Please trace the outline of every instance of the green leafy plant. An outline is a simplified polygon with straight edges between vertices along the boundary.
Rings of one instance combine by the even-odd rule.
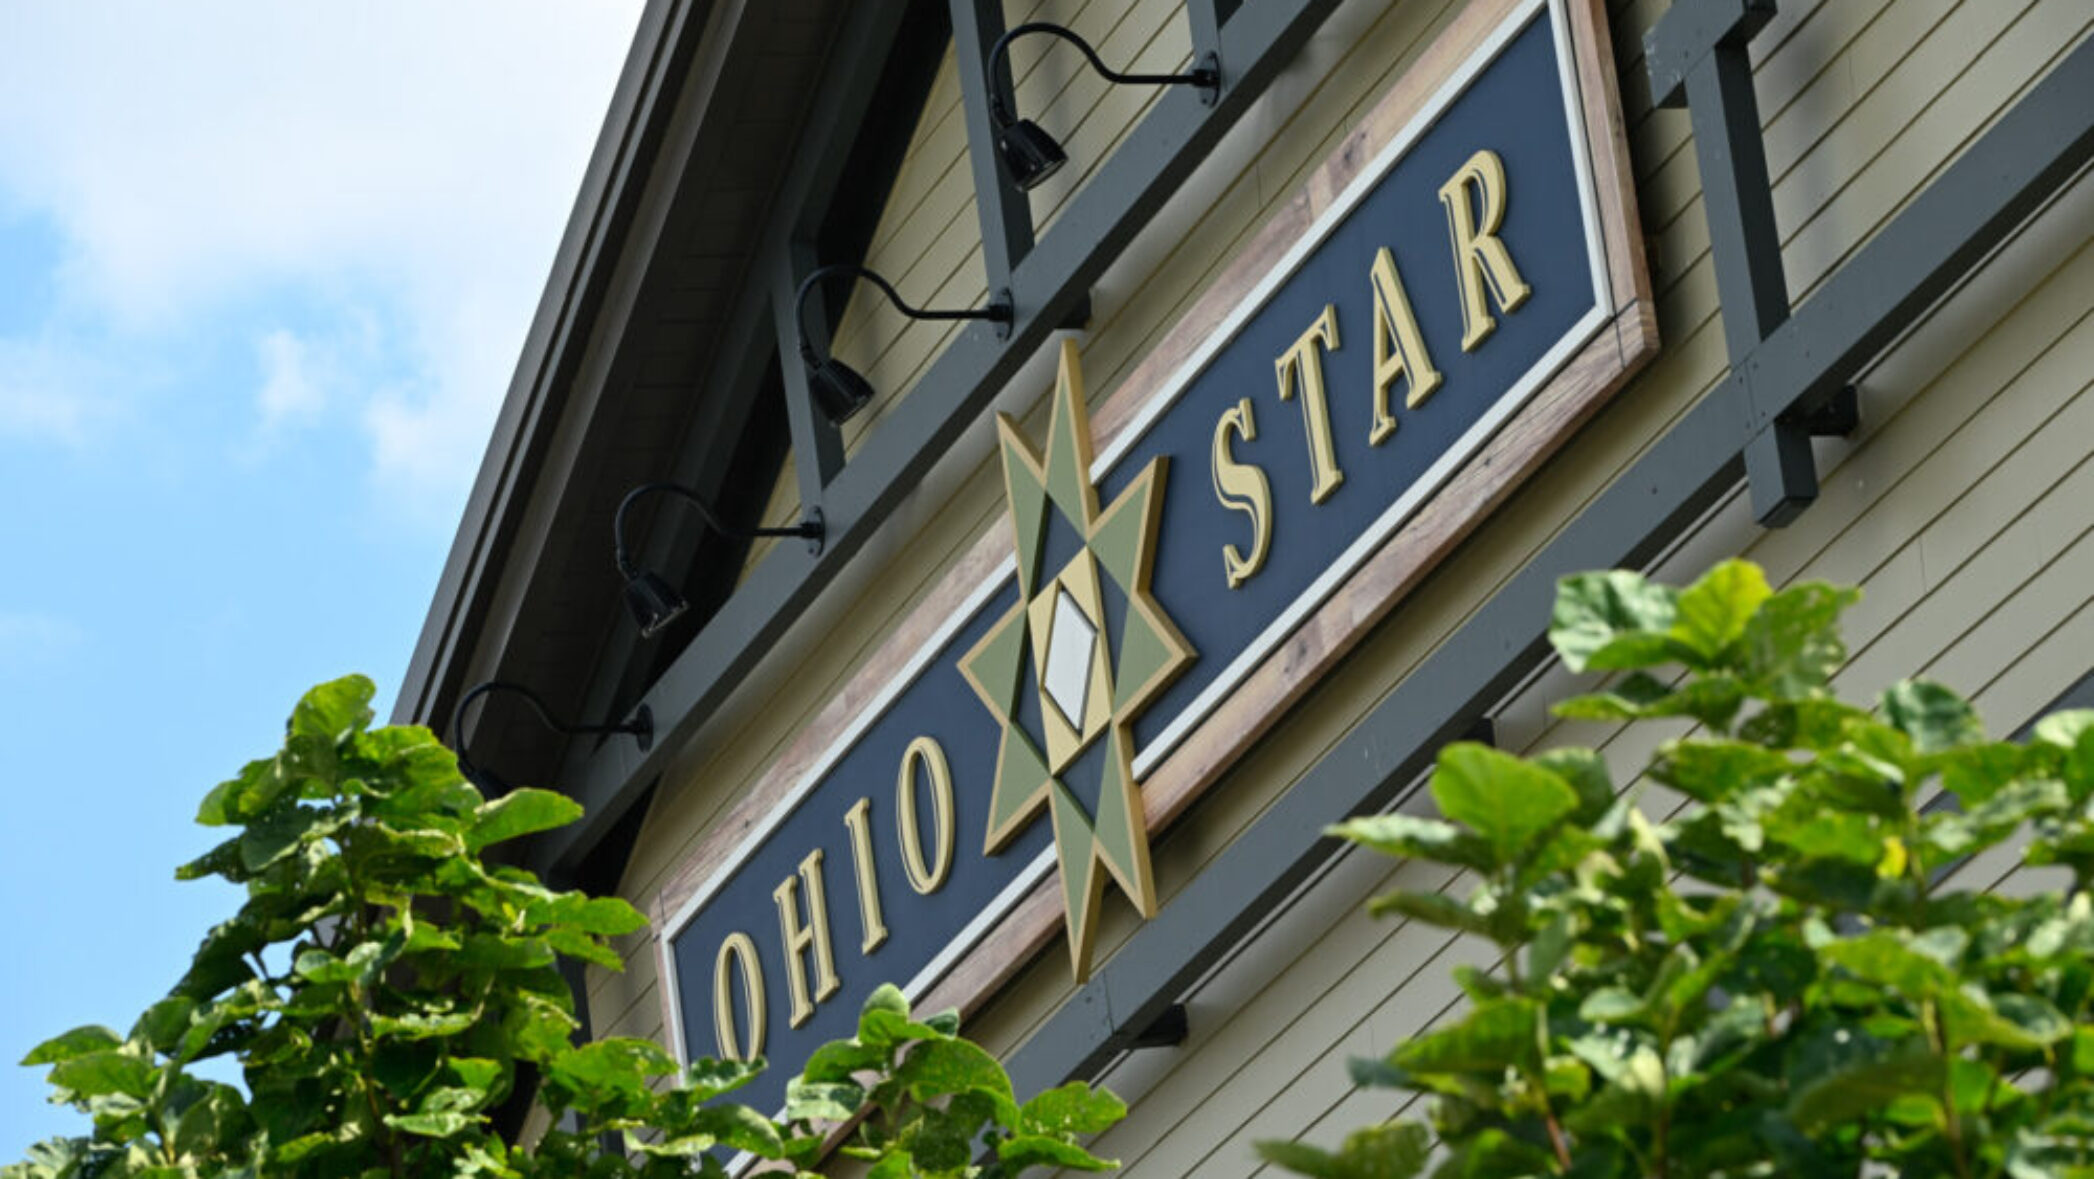
[[[1373,909],[1488,940],[1499,950],[1494,969],[1459,971],[1467,1009],[1381,1058],[1353,1062],[1358,1083],[1409,1090],[1430,1100],[1430,1124],[1397,1121],[1357,1132],[1333,1152],[1294,1142],[1261,1143],[1264,1156],[1303,1174],[1332,1178],[1442,1176],[2094,1176],[2094,897],[2094,712],[2066,712],[2042,719],[2027,744],[1988,740],[1969,704],[1944,686],[1914,679],[1888,688],[1872,711],[1837,701],[1828,680],[1845,659],[1837,618],[1859,593],[1814,583],[1772,592],[1758,567],[1733,560],[1679,591],[1622,571],[1573,576],[1560,586],[1550,636],[1570,670],[1618,673],[1605,689],[1558,705],[1563,717],[1611,721],[1689,718],[1693,732],[1663,744],[1640,775],[1685,797],[1676,814],[1620,798],[1605,762],[1590,749],[1558,749],[1526,759],[1467,743],[1442,750],[1430,786],[1442,818],[1384,815],[1347,821],[1332,832],[1380,852],[1460,867],[1467,896],[1401,890],[1374,900]],[[2022,864],[2058,868],[2070,887],[2025,898],[1970,890],[1952,871],[1965,858],[2017,840]]]
[[[554,792],[524,788],[489,801],[459,774],[454,756],[421,727],[371,728],[371,682],[354,676],[316,687],[292,712],[283,749],[209,792],[198,821],[235,832],[177,876],[220,876],[246,889],[240,912],[207,933],[187,974],[125,1033],[83,1026],[38,1045],[22,1063],[48,1067],[55,1097],[92,1118],[90,1134],[40,1143],[0,1178],[482,1175],[512,1178],[725,1175],[724,1159],[742,1151],[790,1174],[818,1166],[838,1140],[876,1176],[1012,1176],[1036,1164],[1098,1171],[1110,1167],[1078,1144],[1125,1115],[1112,1094],[1073,1083],[1019,1105],[997,1060],[960,1036],[954,1013],[915,1020],[899,990],[884,986],[866,1003],[855,1038],[822,1047],[789,1087],[782,1119],[723,1100],[764,1066],[704,1059],[683,1072],[657,1043],[624,1037],[574,1044],[577,1025],[560,958],[620,969],[610,938],[637,932],[646,922],[627,902],[548,888],[528,871],[483,858],[490,846],[574,821],[580,807]],[[529,1145],[506,1140],[493,1115],[532,1080],[555,1124]],[[197,1065],[218,1056],[237,1060],[245,1087],[197,1075]]]

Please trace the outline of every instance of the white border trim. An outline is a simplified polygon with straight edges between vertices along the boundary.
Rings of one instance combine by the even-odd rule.
[[[1415,142],[1546,5],[1550,11],[1596,304],[1351,545],[1134,759],[1135,775],[1145,776],[1314,609],[1506,422],[1613,314],[1603,229],[1599,221],[1567,0],[1528,0],[1511,11],[1343,191],[1164,384],[1170,391],[1150,397],[1091,466],[1093,484],[1137,443],[1280,286],[1378,184]],[[670,1017],[671,1048],[681,1068],[689,1066],[674,941],[729,877],[742,866],[923,671],[931,660],[1015,572],[1015,558],[1005,557],[860,710],[786,794],[699,885],[657,933],[661,978]],[[913,1004],[995,927],[1046,874],[1054,859],[1052,847],[1041,850],[903,989]]]

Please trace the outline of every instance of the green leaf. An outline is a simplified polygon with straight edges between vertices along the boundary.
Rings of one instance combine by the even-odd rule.
[[[744,1106],[732,1104],[704,1106],[692,1112],[684,1130],[701,1134],[730,1149],[744,1151],[766,1159],[775,1159],[783,1156],[784,1142],[776,1126],[767,1118]]]
[[[251,1124],[239,1093],[228,1085],[211,1084],[175,1116],[167,1142],[179,1154],[195,1157],[208,1157],[222,1153],[238,1158],[239,1146],[232,1139],[250,1128]]]
[[[1443,815],[1476,831],[1490,844],[1495,861],[1503,865],[1515,862],[1534,842],[1577,808],[1580,796],[1562,779],[1546,769],[1480,744],[1463,742],[1450,745],[1441,750],[1430,787]]]
[[[468,849],[475,852],[493,844],[566,825],[580,818],[583,812],[579,803],[558,793],[536,788],[519,788],[497,800],[484,804],[477,809],[465,838]]]
[[[807,1082],[796,1079],[787,1083],[784,1117],[788,1121],[807,1121],[846,1122],[855,1116],[866,1098],[866,1090],[853,1082]]]
[[[1650,1036],[1624,1029],[1579,1037],[1569,1042],[1569,1050],[1637,1109],[1662,1097],[1666,1089],[1664,1063],[1653,1047]]]
[[[1676,617],[1676,592],[1649,581],[1640,574],[1619,570],[1574,575],[1559,582],[1549,633],[1550,640],[1570,671],[1633,669],[1669,661],[1674,643],[1667,635]]]
[[[703,1101],[743,1087],[763,1072],[766,1066],[765,1061],[761,1058],[748,1062],[702,1058],[689,1065],[685,1072],[684,1083]]]
[[[189,881],[215,875],[223,877],[233,883],[246,883],[253,875],[245,868],[241,851],[244,840],[243,835],[228,839],[203,855],[177,867],[174,874],[176,881]]]
[[[465,1057],[451,1057],[445,1063],[462,1088],[493,1092],[505,1071],[505,1067],[499,1060]]]
[[[1895,989],[1914,999],[1935,996],[1956,984],[1954,965],[1968,943],[1968,934],[1952,927],[1943,927],[1915,937],[1899,930],[1881,929],[1825,946],[1818,952],[1826,962],[1846,969],[1868,981]]]
[[[1578,805],[1572,816],[1575,822],[1587,826],[1597,823],[1615,803],[1617,794],[1606,760],[1595,750],[1579,747],[1567,747],[1544,751],[1531,759],[1534,764],[1558,777],[1571,786],[1578,799]]]
[[[1434,1173],[1437,1179],[1496,1179],[1501,1176],[1532,1176],[1546,1174],[1553,1168],[1554,1160],[1542,1147],[1513,1136],[1498,1128],[1491,1128],[1477,1134],[1451,1152],[1450,1156]]]
[[[1325,833],[1372,849],[1386,855],[1455,864],[1487,871],[1496,865],[1491,846],[1476,834],[1442,821],[1399,814],[1385,814],[1355,818],[1326,828]]]
[[[1767,835],[1784,847],[1803,857],[1832,857],[1874,867],[1884,858],[1887,838],[1883,824],[1872,816],[1828,809],[1814,799],[1792,797],[1789,803],[1763,818],[1763,826]]]
[[[276,758],[266,758],[248,762],[236,777],[221,783],[207,794],[199,808],[196,821],[203,826],[220,826],[243,822],[273,803],[289,785]]]
[[[1648,772],[1653,778],[1697,801],[1714,804],[1726,801],[1746,790],[1778,782],[1795,768],[1780,752],[1737,741],[1677,740],[1663,745]]]
[[[1749,621],[1772,592],[1761,569],[1750,562],[1735,559],[1723,561],[1678,595],[1676,605],[1677,616],[1668,634],[1701,656],[1703,665],[1716,663],[1729,647],[1743,637]]]
[[[2008,742],[1987,742],[1960,747],[1938,755],[1932,759],[1940,774],[1943,787],[1967,808],[1987,800],[2008,784],[2019,778],[2032,759],[2026,747]]]
[[[1861,1059],[1834,1069],[1795,1090],[1787,1104],[1786,1115],[1807,1134],[1857,1119],[1908,1095],[1931,1095],[1940,1089],[1945,1067],[1943,1058],[1913,1047],[1878,1058]]]
[[[361,675],[350,675],[317,686],[307,692],[294,709],[288,727],[291,735],[317,738],[332,744],[341,742],[367,726],[375,715],[369,706],[376,689],[372,681]]]
[[[385,1124],[410,1134],[440,1139],[451,1137],[476,1125],[484,1119],[479,1116],[458,1111],[442,1111],[401,1115],[389,1115],[384,1118]]]
[[[560,955],[601,967],[612,972],[624,972],[625,960],[613,949],[594,936],[567,929],[553,929],[544,934],[546,944]]]
[[[1985,739],[1983,727],[1969,703],[1949,688],[1928,680],[1903,680],[1883,691],[1880,705],[1886,718],[1894,728],[1910,737],[1915,750],[1922,754],[1935,753],[1961,746],[1979,743]]]
[[[2053,779],[2018,780],[1990,794],[1985,800],[1962,812],[1938,811],[1922,818],[1922,832],[1925,842],[1944,859],[1970,855],[2000,843],[2016,833],[2030,819],[2064,812],[2071,803],[2063,784]]]
[[[120,1050],[111,1049],[74,1054],[56,1062],[49,1073],[51,1083],[87,1098],[115,1094],[141,1099],[148,1096],[157,1071],[148,1061]]]
[[[53,1064],[89,1054],[118,1047],[123,1041],[112,1029],[99,1025],[84,1025],[42,1042],[32,1049],[19,1063],[26,1067]]]
[[[2068,709],[2049,714],[2039,720],[2034,727],[2033,734],[2037,741],[2069,751],[2077,748],[2081,741],[2094,732],[2094,709]]]
[[[2060,1039],[2071,1030],[2061,1016],[2039,999],[2031,999],[2028,1005],[2017,1005],[2016,1012],[2029,1021],[2027,1026],[2009,1017],[1995,1006],[1995,997],[1989,996],[1978,986],[1972,984],[1942,993],[1939,1002],[1945,1038],[1952,1052],[1970,1045],[1991,1045],[2014,1051],[2034,1051]]]
[[[571,1092],[591,1096],[591,1104],[613,1098],[645,1100],[651,1092],[650,1083],[653,1078],[676,1073],[677,1063],[669,1053],[653,1041],[627,1037],[609,1037],[569,1049],[551,1060],[547,1075]]]
[[[133,1038],[142,1040],[158,1052],[172,1055],[190,1026],[197,1006],[195,1001],[185,996],[172,996],[154,1003],[135,1023],[131,1033]]]
[[[334,825],[331,812],[301,805],[294,799],[287,798],[249,825],[240,842],[242,867],[249,873],[258,872],[291,853],[309,836],[317,837],[331,831]]]
[[[1120,1098],[1105,1089],[1095,1089],[1085,1082],[1073,1081],[1042,1092],[1019,1108],[1018,1128],[1025,1133],[1061,1135],[1087,1135],[1100,1133],[1112,1127],[1126,1116],[1127,1108]]]
[[[1370,914],[1376,917],[1384,917],[1392,914],[1424,922],[1431,925],[1489,936],[1491,928],[1488,916],[1474,912],[1470,907],[1440,893],[1405,890],[1398,890],[1372,898],[1368,906]]]
[[[933,1026],[911,1020],[885,1007],[875,1008],[869,1007],[861,1013],[858,1039],[868,1046],[890,1050],[908,1042],[922,1040],[944,1040],[952,1037]]]
[[[1610,1023],[1633,1022],[1641,1019],[1645,1012],[1644,998],[1622,987],[1602,987],[1588,994],[1578,1008],[1579,1019],[1595,1023]]]
[[[1476,1006],[1455,1023],[1417,1036],[1396,1049],[1390,1057],[1393,1064],[1413,1074],[1440,1072],[1478,1072],[1494,1074],[1511,1067],[1536,1068],[1540,1061],[1536,1032],[1540,1009],[1530,1000],[1510,999]]]
[[[371,1019],[372,1033],[380,1038],[393,1037],[416,1039],[457,1035],[470,1029],[480,1016],[476,1011],[449,1013],[409,1013],[397,1017],[377,1016]]]
[[[1861,598],[1859,590],[1809,582],[1790,586],[1770,596],[1752,617],[1742,638],[1744,655],[1742,669],[1764,695],[1782,699],[1804,698],[1824,690],[1834,672],[1845,662],[1846,648],[1836,628],[1840,612]]]
[[[1552,714],[1566,719],[1607,721],[1634,719],[1661,714],[1657,709],[1674,694],[1669,685],[1646,672],[1638,671],[1621,678],[1605,691],[1570,697],[1551,706]]]
[[[904,1136],[907,1152],[918,1173],[931,1175],[954,1172],[966,1167],[973,1154],[973,1141],[981,1127],[981,1120],[969,1117],[967,1103],[954,1102],[943,1109],[922,1106],[913,1111],[914,1132]]]
[[[855,1039],[825,1043],[810,1055],[802,1073],[803,1079],[816,1082],[849,1081],[858,1073],[882,1069],[888,1064],[891,1050],[863,1044]]]
[[[989,1094],[1008,1114],[1000,1119],[1007,1124],[1016,1120],[1015,1099],[1007,1076],[996,1058],[977,1045],[962,1039],[925,1040],[911,1048],[895,1074],[916,1100],[923,1101],[946,1095],[977,1091]]]
[[[2055,1045],[2073,1034],[2074,1025],[2057,1007],[2039,995],[2008,991],[1993,994],[1989,997],[1998,1014],[2016,1026],[2030,1042],[2044,1046]]]
[[[1119,1162],[1099,1158],[1077,1145],[1055,1137],[1033,1134],[1020,1134],[997,1143],[998,1158],[1014,1168],[1043,1167],[1092,1172],[1116,1169]]]
[[[891,983],[882,983],[870,993],[861,1008],[861,1017],[877,1011],[883,1011],[907,1020],[911,1013],[909,1003],[899,987]]]
[[[648,919],[627,901],[616,897],[591,897],[579,892],[566,892],[544,901],[536,902],[526,907],[526,919],[533,922],[571,926],[578,932],[605,937],[622,936],[647,927]]]

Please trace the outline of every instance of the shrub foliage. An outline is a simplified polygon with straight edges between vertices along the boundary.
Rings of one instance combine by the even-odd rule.
[[[1624,796],[1597,752],[1564,748],[1523,759],[1470,743],[1444,749],[1429,785],[1441,818],[1395,814],[1350,820],[1332,832],[1367,848],[1462,869],[1449,892],[1398,891],[1374,900],[1372,909],[1495,943],[1496,966],[1458,972],[1466,1009],[1380,1058],[1353,1062],[1356,1081],[1422,1094],[1430,1118],[1363,1129],[1332,1152],[1289,1141],[1260,1145],[1266,1156],[1304,1174],[1329,1177],[1472,1176],[2046,1176],[2094,1174],[2094,897],[2094,712],[2049,715],[2025,744],[1988,739],[1968,702],[1936,682],[1901,681],[1867,710],[1838,701],[1828,683],[1845,659],[1837,618],[1858,592],[1809,583],[1773,593],[1758,567],[1730,561],[1678,591],[1623,571],[1574,576],[1560,586],[1550,637],[1570,670],[1615,673],[1604,689],[1559,704],[1558,715],[1585,720],[1689,722],[1633,775],[1669,788],[1684,804]],[[1956,873],[1957,866],[1996,847],[2021,864],[2057,868],[2066,888],[2024,897],[1983,891],[1999,871]]]
[[[560,794],[525,788],[489,801],[459,774],[454,756],[421,727],[371,728],[371,682],[352,676],[314,688],[290,716],[284,748],[209,792],[197,818],[233,834],[176,875],[224,877],[247,892],[240,912],[207,933],[186,975],[123,1034],[90,1025],[43,1042],[22,1063],[48,1067],[54,1098],[92,1117],[90,1134],[42,1142],[0,1179],[403,1176],[578,1177],[725,1175],[723,1159],[744,1151],[789,1173],[818,1166],[841,1127],[852,1127],[843,1151],[869,1163],[871,1176],[1010,1176],[1036,1165],[1092,1170],[1108,1167],[1077,1144],[1125,1115],[1117,1098],[1075,1082],[1019,1104],[998,1061],[958,1035],[956,1014],[916,1019],[898,990],[884,987],[867,1002],[855,1038],[824,1046],[789,1087],[782,1117],[716,1099],[746,1083],[763,1065],[704,1060],[684,1070],[655,1042],[621,1037],[574,1044],[577,1025],[560,958],[621,969],[609,939],[638,932],[646,922],[626,901],[550,889],[528,871],[484,858],[490,846],[574,821],[580,809]],[[505,1140],[492,1115],[530,1077],[556,1125],[527,1146]],[[236,1060],[244,1087],[198,1076],[196,1066],[217,1056]]]

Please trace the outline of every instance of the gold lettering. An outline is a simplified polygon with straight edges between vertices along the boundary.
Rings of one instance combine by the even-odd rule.
[[[789,1026],[797,1028],[811,1018],[815,1003],[826,999],[841,986],[835,971],[821,867],[824,853],[818,847],[802,861],[797,875],[787,877],[774,891],[785,948],[786,970],[792,1004]],[[810,1002],[804,955],[811,945],[816,963],[817,986]],[[802,923],[798,898],[799,886],[804,882],[807,895],[807,921]]]
[[[1531,294],[1502,241],[1496,236],[1506,211],[1507,185],[1503,163],[1494,151],[1479,150],[1439,191],[1450,226],[1464,320],[1463,352],[1472,351],[1496,329],[1484,291],[1508,314],[1522,305]],[[1482,205],[1479,219],[1467,192],[1473,184]]]
[[[1235,407],[1222,413],[1213,434],[1211,472],[1214,491],[1224,508],[1249,514],[1253,531],[1252,553],[1246,558],[1234,544],[1222,545],[1227,584],[1232,590],[1259,571],[1265,562],[1270,548],[1272,507],[1268,480],[1260,467],[1238,461],[1231,452],[1231,432],[1248,441],[1257,438],[1251,399],[1243,397]]]
[[[1312,503],[1323,503],[1343,481],[1343,473],[1338,468],[1330,424],[1322,363],[1322,352],[1340,347],[1335,308],[1327,303],[1321,314],[1287,351],[1276,360],[1276,372],[1281,400],[1292,400],[1297,383],[1302,391],[1302,404],[1312,463],[1313,485],[1311,495]]]
[[[753,942],[746,933],[734,932],[724,939],[716,957],[714,1000],[716,1044],[722,1059],[749,1062],[762,1054],[765,1039],[766,1017],[762,969]],[[745,995],[745,1007],[749,1029],[749,1040],[746,1052],[742,1051],[736,1029],[732,998],[732,979],[737,963]]]
[[[1408,379],[1407,408],[1415,408],[1422,404],[1443,381],[1442,375],[1432,362],[1390,249],[1379,248],[1369,271],[1374,300],[1373,379],[1373,423],[1369,437],[1370,445],[1380,445],[1397,430],[1397,420],[1389,411],[1388,394],[1397,379]]]
[[[950,770],[941,746],[929,736],[918,736],[904,751],[897,779],[896,814],[905,872],[914,891],[923,896],[940,889],[950,873],[954,846],[954,804]],[[932,790],[935,866],[926,862],[920,830],[915,787],[915,767],[920,761],[926,768]]]
[[[869,822],[870,798],[860,798],[846,814],[845,821],[850,835],[863,933],[861,953],[869,954],[887,939],[888,931],[884,923],[878,892]]]

